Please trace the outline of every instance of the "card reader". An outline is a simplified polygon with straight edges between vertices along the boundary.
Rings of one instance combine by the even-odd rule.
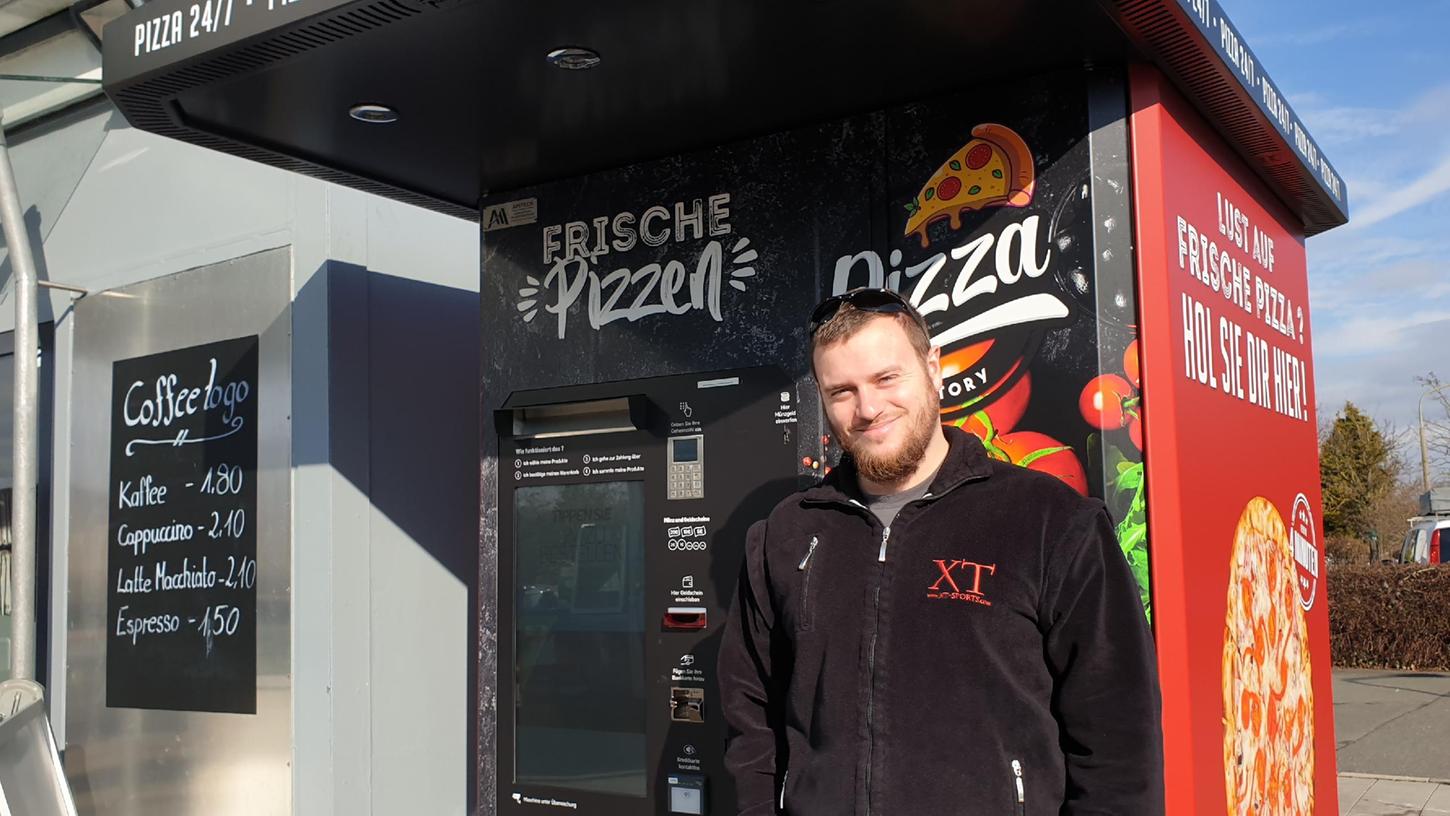
[[[691,816],[705,816],[705,777],[697,774],[672,774],[667,777],[669,809],[669,814],[687,814]]]
[[[703,478],[703,434],[686,436],[670,437],[668,450],[667,479],[667,500],[704,499]]]

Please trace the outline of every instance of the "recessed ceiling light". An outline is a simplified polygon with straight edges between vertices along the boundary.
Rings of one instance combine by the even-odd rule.
[[[362,122],[383,124],[396,122],[399,118],[396,110],[388,106],[377,104],[358,104],[349,109],[349,115],[354,119]]]
[[[547,56],[548,62],[556,67],[567,70],[585,70],[597,66],[601,61],[600,54],[590,49],[578,47],[566,47],[553,50]]]

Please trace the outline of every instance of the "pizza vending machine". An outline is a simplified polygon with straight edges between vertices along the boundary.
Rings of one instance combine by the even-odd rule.
[[[470,782],[464,809],[493,813],[729,813],[735,803],[722,770],[709,646],[738,568],[739,535],[777,499],[826,475],[842,454],[825,427],[808,361],[807,315],[820,298],[861,286],[893,288],[919,308],[942,355],[941,422],[976,436],[993,459],[1047,473],[1106,505],[1158,646],[1169,814],[1329,814],[1337,804],[1305,239],[1348,221],[1347,189],[1215,0],[913,4],[730,4],[578,5],[567,15],[473,0],[338,0],[228,5],[234,16],[178,34],[194,0],[154,0],[114,21],[104,42],[106,89],[133,126],[479,222],[479,406],[497,420],[481,433],[477,629],[471,635]]]

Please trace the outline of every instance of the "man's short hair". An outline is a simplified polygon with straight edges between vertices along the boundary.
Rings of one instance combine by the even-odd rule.
[[[882,312],[859,309],[849,303],[843,303],[831,318],[819,326],[812,336],[810,351],[813,359],[815,351],[848,340],[874,319],[891,319],[896,321],[921,359],[926,360],[932,346],[929,330],[925,321],[913,306],[907,305],[906,311]]]

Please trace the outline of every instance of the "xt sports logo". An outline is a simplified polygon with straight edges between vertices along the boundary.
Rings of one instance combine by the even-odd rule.
[[[992,602],[986,599],[982,590],[982,585],[984,573],[989,576],[995,575],[996,564],[983,564],[959,559],[945,560],[939,559],[933,561],[937,568],[939,576],[933,584],[929,586],[927,594],[928,599],[943,599],[965,601],[991,607]]]

